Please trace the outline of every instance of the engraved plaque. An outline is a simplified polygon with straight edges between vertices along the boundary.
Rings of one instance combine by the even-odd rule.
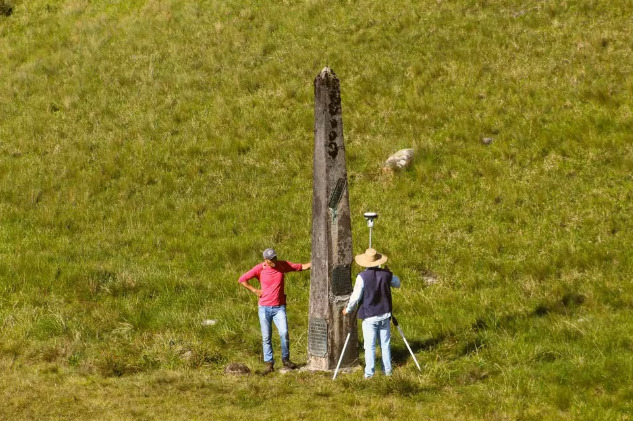
[[[344,189],[346,185],[346,181],[344,178],[340,178],[337,183],[331,194],[331,196],[328,205],[329,209],[337,209],[339,203]]]
[[[319,357],[324,357],[327,355],[328,345],[328,340],[327,323],[325,319],[316,318],[312,318],[309,322],[308,346],[310,354]]]
[[[341,296],[350,294],[353,290],[351,282],[351,269],[350,265],[342,265],[334,268],[332,272],[332,293],[336,296]]]

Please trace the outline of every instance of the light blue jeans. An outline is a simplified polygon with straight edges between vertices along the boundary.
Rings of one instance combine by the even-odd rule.
[[[289,350],[289,337],[285,304],[278,306],[259,306],[258,312],[259,316],[262,335],[263,350],[264,362],[274,362],[272,344],[271,338],[272,334],[272,322],[274,322],[280,335],[282,355],[282,360],[288,360],[290,355]]]
[[[375,359],[376,339],[380,340],[382,363],[382,368],[385,375],[391,375],[392,371],[390,345],[390,317],[380,321],[371,321],[363,320],[362,324],[362,328],[364,340],[365,358],[365,369],[364,374],[365,378],[371,378],[375,372]]]

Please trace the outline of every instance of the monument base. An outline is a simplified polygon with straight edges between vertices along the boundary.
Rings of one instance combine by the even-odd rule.
[[[359,363],[352,366],[344,367],[339,368],[338,374],[345,373],[353,373],[359,370],[363,370],[363,366]],[[300,367],[299,371],[304,372],[329,372],[334,373],[335,369],[316,369],[311,366],[307,366]]]

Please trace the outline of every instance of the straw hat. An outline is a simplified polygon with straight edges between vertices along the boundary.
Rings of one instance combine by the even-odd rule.
[[[364,254],[356,255],[355,260],[357,264],[363,267],[375,267],[385,263],[388,260],[386,255],[379,254],[376,250],[372,248],[368,248]]]

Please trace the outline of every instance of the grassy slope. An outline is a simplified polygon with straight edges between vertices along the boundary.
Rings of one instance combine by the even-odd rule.
[[[333,416],[461,418],[619,418],[631,410],[633,272],[631,256],[633,146],[632,5],[630,1],[484,1],[356,2],[284,1],[273,6],[247,1],[14,1],[14,15],[0,18],[0,191],[0,353],[3,369],[0,410],[18,417],[87,415],[98,418],[217,415],[243,418],[255,413],[292,418],[319,413],[318,404],[326,405]],[[258,368],[260,347],[254,299],[236,286],[236,278],[258,260],[261,249],[272,244],[291,261],[306,261],[310,254],[312,115],[312,79],[328,63],[341,79],[355,250],[362,251],[367,234],[361,212],[372,209],[380,213],[373,241],[390,257],[405,286],[396,293],[397,312],[425,370],[418,375],[398,337],[394,341],[397,376],[367,384],[351,374],[333,386],[326,376],[297,374],[270,378],[226,379],[220,373],[226,362],[237,360]],[[309,274],[291,275],[288,284],[294,360],[305,360]],[[390,178],[380,173],[380,164],[391,152],[415,146],[418,155],[413,169]],[[441,282],[427,288],[422,277],[433,273]],[[206,317],[220,320],[212,329],[198,326]],[[481,137],[494,137],[491,146],[482,145]]]

